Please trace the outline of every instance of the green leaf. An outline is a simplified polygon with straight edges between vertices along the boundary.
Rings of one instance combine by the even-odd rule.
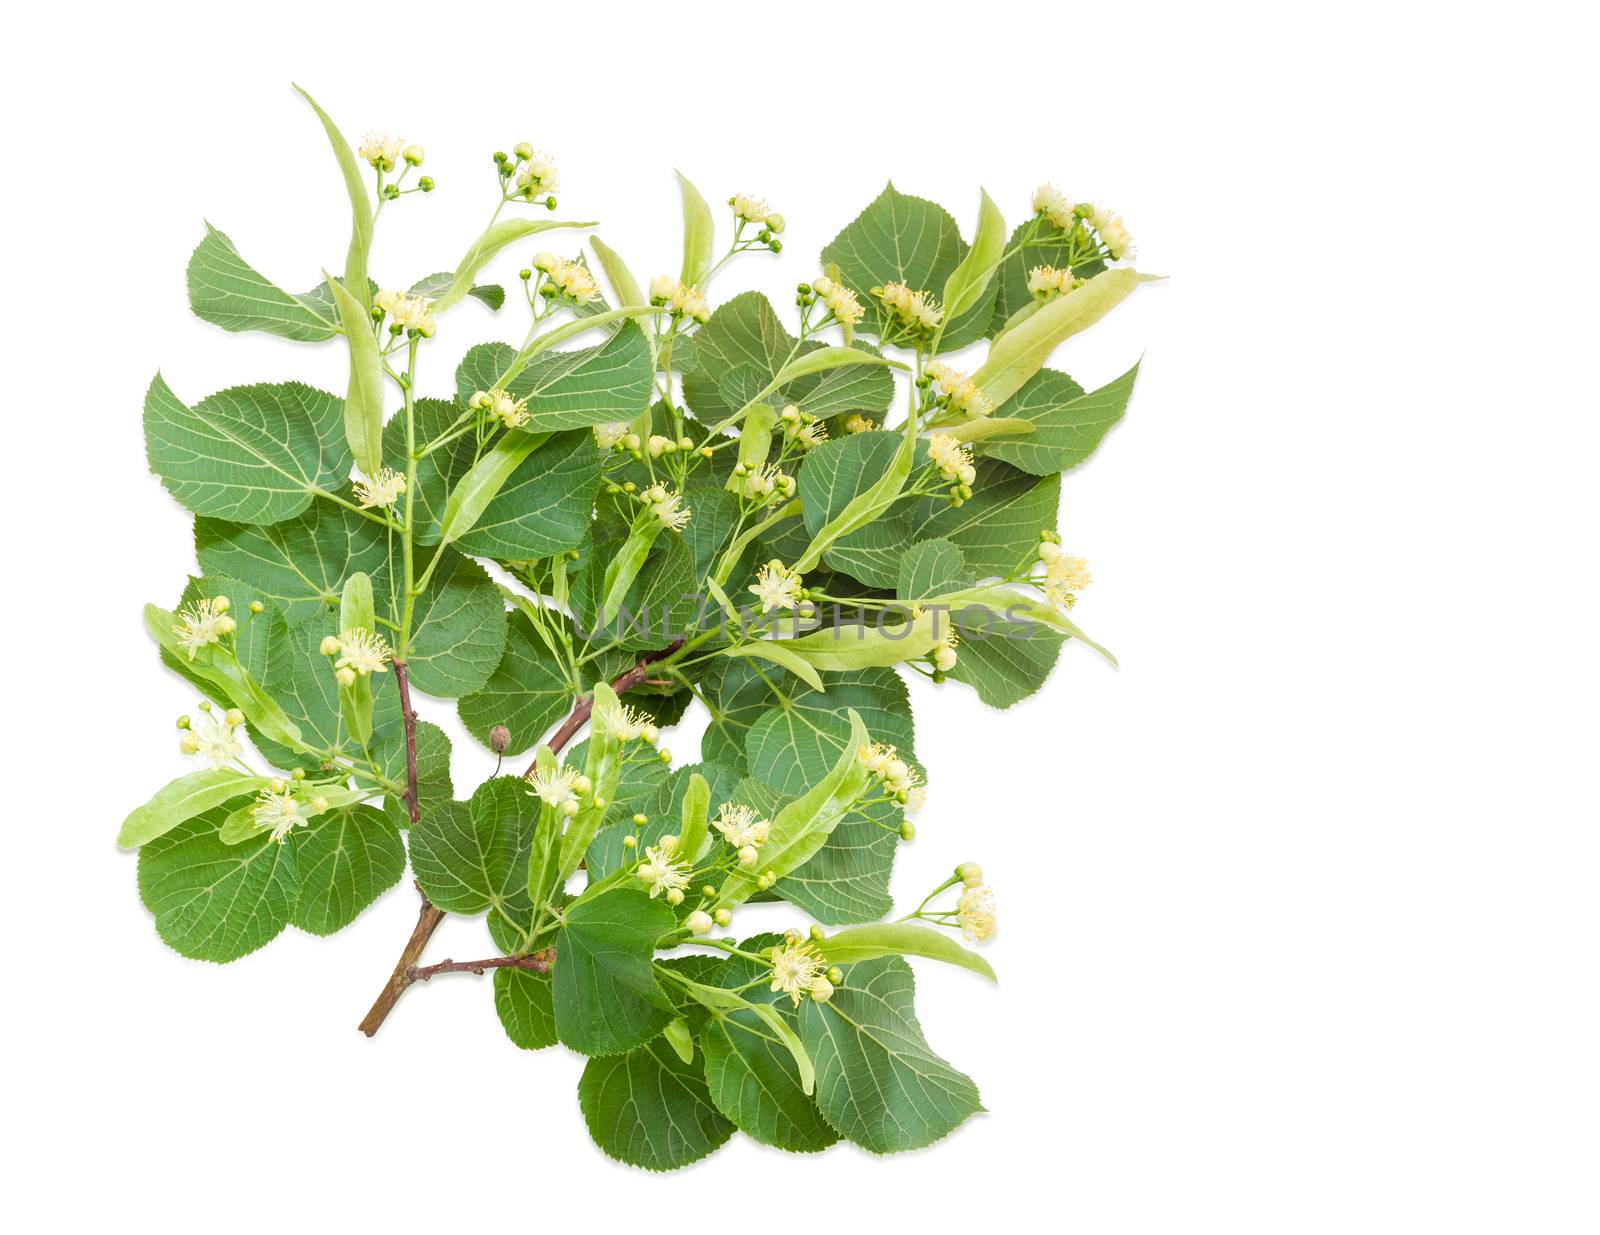
[[[326,812],[292,834],[295,866],[299,876],[299,894],[290,917],[294,925],[312,934],[326,936],[344,928],[384,892],[399,882],[406,865],[406,853],[396,830],[382,812],[370,806],[358,805]]]
[[[493,982],[496,1011],[508,1038],[519,1048],[533,1050],[555,1045],[559,1040],[556,1032],[551,977],[529,970],[507,967],[495,970]]]
[[[906,686],[892,670],[879,668],[827,676],[828,692],[794,691],[789,707],[767,708],[757,715],[745,735],[750,775],[759,779],[741,785],[735,798],[766,813],[778,809],[784,799],[761,796],[777,794],[793,797],[803,792],[847,753],[853,753],[848,709],[858,710],[875,740],[896,746],[900,755],[914,764],[914,734]],[[776,892],[820,922],[829,924],[871,922],[892,910],[889,881],[897,848],[901,811],[889,804],[877,804],[839,824],[815,856],[776,885]]]
[[[544,441],[541,436],[522,434],[504,436],[483,456],[449,492],[440,522],[439,544],[448,544],[473,528],[484,510],[517,468]]]
[[[461,914],[478,914],[506,904],[525,887],[528,854],[537,816],[536,803],[519,777],[495,777],[481,784],[468,803],[436,803],[411,830],[410,857],[417,880],[430,901],[445,911]]]
[[[867,312],[860,329],[881,335],[883,320],[881,304],[869,294],[872,287],[900,281],[913,290],[939,294],[968,253],[953,217],[933,202],[899,193],[891,184],[822,251],[822,263],[837,265],[840,279],[856,293]],[[953,317],[947,314],[939,350],[952,351],[977,340],[986,332],[992,311],[994,283],[988,282],[966,313]]]
[[[817,518],[827,516],[811,533],[811,543],[791,569],[806,574],[839,542],[888,512],[905,487],[915,458],[915,438],[908,434],[855,434],[817,446],[800,471],[800,498],[809,531]]]
[[[980,206],[979,219],[972,247],[946,281],[940,299],[947,320],[954,321],[982,300],[1002,257],[1006,241],[1005,224],[1001,213],[986,191],[980,190]]]
[[[588,432],[558,434],[526,456],[492,497],[469,532],[458,539],[461,551],[498,560],[516,560],[553,556],[579,547],[592,519],[595,492],[600,480],[602,457]]]
[[[684,227],[683,260],[680,279],[687,286],[703,289],[712,263],[712,251],[714,243],[714,225],[709,207],[695,186],[680,172],[674,172],[679,184],[683,207]]]
[[[929,1049],[913,1010],[914,980],[909,966],[896,956],[856,963],[828,1003],[804,1000],[799,1013],[799,1033],[816,1065],[818,1107],[829,1123],[852,1141],[877,1154],[924,1147],[940,1139],[982,1107],[974,1083]]]
[[[716,1107],[754,1140],[793,1152],[818,1152],[840,1139],[822,1118],[813,1097],[815,1076],[812,1062],[794,1027],[794,1013],[781,1002],[788,998],[762,982],[742,992],[752,1007],[713,1014],[700,1034],[707,1088]],[[730,988],[741,988],[761,977],[765,967],[738,956],[717,967],[716,982]],[[768,935],[743,942],[744,951],[755,952],[782,940],[780,936]]]
[[[480,690],[460,699],[457,711],[466,729],[485,746],[489,745],[489,731],[497,724],[509,728],[512,737],[505,753],[512,757],[532,748],[544,733],[570,711],[575,696],[555,656],[527,614],[515,610],[510,617],[505,649],[498,666]]]
[[[649,404],[653,386],[653,364],[649,339],[638,325],[627,321],[603,344],[571,351],[542,351],[504,385],[515,399],[527,398],[530,417],[526,433],[544,433],[632,419]],[[515,362],[516,352],[504,343],[478,344],[467,353],[457,371],[457,396],[464,406],[475,391],[493,389]]]
[[[1007,575],[1036,547],[1040,531],[1054,528],[1060,500],[1060,478],[1055,473],[1039,479],[991,460],[978,460],[974,496],[958,508],[934,499],[924,499],[918,506],[912,522],[912,540],[919,541],[935,538],[946,539],[960,548],[970,569],[980,578]]]
[[[1044,368],[1027,381],[1007,403],[1007,415],[1031,423],[1034,431],[1030,435],[984,441],[981,453],[1038,476],[1075,468],[1092,454],[1110,428],[1120,420],[1131,396],[1138,369],[1137,364],[1125,374],[1088,395],[1069,376]]]
[[[466,433],[429,451],[416,463],[416,481],[407,494],[413,500],[416,525],[415,543],[430,546],[439,542],[444,510],[450,493],[476,462],[477,450],[473,435]],[[413,418],[415,437],[420,447],[465,424],[463,409],[452,400],[420,398],[414,401]],[[394,415],[385,426],[384,449],[388,458],[404,459],[408,452],[404,415]]]
[[[615,888],[573,905],[567,912],[556,943],[558,961],[554,967],[554,1006],[559,1039],[572,1049],[588,1055],[608,1055],[626,1051],[657,1036],[674,1015],[671,1004],[657,983],[651,964],[656,942],[676,925],[670,908],[634,889]]]
[[[707,1156],[730,1138],[735,1128],[713,1107],[698,1064],[682,1061],[665,1038],[657,1038],[627,1053],[589,1060],[579,1084],[580,1107],[593,1140],[609,1157],[652,1171],[676,1169]]]
[[[896,595],[905,600],[926,599],[942,595],[971,584],[971,576],[960,549],[950,541],[940,538],[921,541],[907,550],[900,563]]]
[[[970,629],[960,645],[957,663],[949,672],[948,677],[972,686],[985,704],[997,708],[1007,708],[1035,693],[1042,686],[1058,660],[1061,647],[1068,635],[1037,622],[1011,622],[998,612],[984,625],[981,636],[976,628]]]
[[[1029,272],[1040,265],[1065,269],[1071,266],[1078,275],[1091,276],[1105,269],[1103,261],[1083,262],[1081,256],[1074,262],[1074,245],[1068,234],[1035,215],[1025,220],[1014,229],[1006,246],[1010,253],[998,270],[997,289],[989,333],[994,338],[1021,309],[1035,309],[1040,304],[1028,287]]]
[[[439,806],[449,807],[453,802],[453,787],[450,768],[450,741],[444,731],[434,724],[424,721],[417,723],[415,738],[419,810],[424,817]],[[387,693],[391,720],[376,733],[371,753],[383,776],[402,791],[386,797],[385,813],[397,827],[409,827],[409,813],[402,796],[407,779],[404,727],[400,717],[396,691]]]
[[[341,319],[349,350],[351,365],[344,410],[345,435],[356,464],[369,476],[376,476],[382,467],[383,393],[383,364],[380,350],[369,313],[369,307],[324,272]]]
[[[437,551],[449,556],[436,570],[414,605],[411,646],[407,658],[414,686],[429,694],[447,698],[473,694],[485,685],[501,660],[506,640],[506,612],[500,590],[477,563],[445,547]]]
[[[225,814],[220,808],[190,820],[141,848],[137,876],[141,900],[155,917],[158,934],[173,950],[193,959],[224,963],[255,951],[277,936],[288,922],[299,893],[293,848],[266,837],[230,847],[218,835]]]
[[[147,802],[130,813],[123,823],[116,842],[123,848],[135,848],[145,845],[191,819],[237,797],[257,793],[269,783],[270,778],[245,775],[228,768],[207,768],[186,774],[168,783]]]
[[[1057,346],[1067,338],[1096,323],[1128,296],[1140,283],[1159,278],[1119,266],[1097,275],[1084,285],[1043,305],[1023,322],[1005,331],[993,344],[984,363],[971,377],[999,409],[1041,368]]]
[[[959,944],[946,933],[911,923],[896,922],[853,927],[829,936],[816,946],[828,961],[842,966],[892,955],[915,955],[963,967],[997,982],[995,972],[984,958]]]
[[[229,575],[258,588],[264,597],[278,605],[291,625],[337,609],[345,577],[356,570],[371,575],[377,597],[387,597],[390,580],[386,533],[382,527],[332,503],[318,502],[296,517],[268,526],[252,526],[201,517],[195,520],[195,546],[201,569],[208,575]]]
[[[458,264],[449,284],[430,305],[431,312],[437,316],[461,301],[472,290],[475,276],[497,253],[508,245],[531,235],[558,228],[588,228],[596,225],[593,221],[583,222],[546,219],[517,218],[495,221],[474,240]]]
[[[864,789],[869,775],[857,756],[857,749],[871,739],[858,713],[849,711],[851,732],[847,747],[828,774],[773,817],[768,838],[761,848],[761,871],[773,873],[778,880],[805,864],[824,845],[829,836],[851,810]],[[757,873],[736,867],[725,877],[716,897],[715,908],[735,908],[756,892]]]
[[[149,386],[143,407],[148,463],[177,501],[195,513],[249,524],[272,524],[297,515],[311,505],[315,491],[342,486],[350,471],[350,456],[340,436],[341,410],[336,397],[298,383],[268,384],[231,388],[205,398],[192,409],[181,403],[159,374]]]
[[[230,238],[208,223],[205,236],[195,250],[187,267],[188,294],[193,313],[205,320],[233,332],[257,330],[298,341],[316,342],[331,338],[340,328],[328,311],[326,303],[316,292],[296,296],[278,287],[243,260]]]
[[[591,236],[589,242],[611,286],[618,305],[624,307],[642,307],[648,304],[648,299],[621,257],[598,237]]]
[[[787,670],[816,690],[822,691],[824,687],[818,672],[804,656],[790,648],[787,641],[759,639],[750,643],[724,648],[719,654],[730,657],[767,660]]]
[[[454,280],[453,272],[446,271],[433,274],[417,281],[408,291],[407,295],[424,297],[431,300],[441,295],[449,289]],[[471,287],[467,294],[479,300],[495,312],[504,306],[505,299],[505,289],[498,284],[479,284]]]
[[[772,380],[781,387],[801,378],[843,367],[866,365],[874,365],[903,369],[907,366],[866,349],[852,346],[835,345],[822,347],[802,354],[783,366]]]
[[[295,85],[294,89],[311,105],[323,127],[339,167],[351,208],[352,218],[352,233],[347,255],[344,285],[366,310],[371,308],[371,295],[367,277],[367,259],[374,227],[373,209],[367,192],[365,174],[352,149],[329,116],[306,91]]]

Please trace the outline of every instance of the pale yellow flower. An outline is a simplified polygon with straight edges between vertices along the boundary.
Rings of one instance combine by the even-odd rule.
[[[386,171],[393,170],[405,147],[403,138],[375,130],[367,132],[362,138],[358,148],[358,155],[372,165]]]
[[[651,846],[646,849],[644,862],[637,869],[636,875],[649,889],[649,896],[653,899],[665,892],[670,899],[674,892],[681,894],[688,886],[690,870],[688,862],[675,861],[672,856],[672,848],[668,846]]]
[[[258,826],[269,831],[271,839],[281,844],[294,827],[304,825],[308,820],[301,812],[300,804],[289,791],[275,792],[270,787],[260,793],[253,811],[253,818]]]
[[[375,477],[355,480],[355,491],[362,508],[386,508],[392,506],[406,490],[406,475],[386,467],[381,469]]]
[[[774,559],[759,568],[756,583],[748,588],[760,601],[763,614],[775,609],[786,610],[796,609],[802,598],[803,582],[802,576],[790,570],[779,559]]]
[[[926,366],[925,372],[946,396],[951,407],[974,417],[986,417],[993,411],[992,401],[969,376],[941,362],[933,361]]]
[[[825,961],[810,943],[801,940],[789,939],[783,947],[774,947],[770,956],[772,968],[770,991],[788,994],[794,1006],[798,1006],[802,998],[825,973]]]
[[[334,669],[349,669],[363,676],[387,671],[387,664],[390,658],[390,650],[382,636],[362,628],[354,628],[338,634],[338,658],[335,662]]]
[[[991,937],[996,927],[996,901],[993,891],[985,886],[975,886],[964,891],[957,904],[957,916],[963,935],[972,942],[982,942]]]
[[[219,599],[201,598],[181,608],[176,615],[177,621],[171,629],[191,662],[202,648],[220,642],[221,638],[235,630],[235,620],[228,616],[226,602],[219,603]]]
[[[1045,183],[1035,190],[1032,201],[1034,212],[1045,217],[1060,230],[1069,230],[1075,222],[1075,204],[1050,183]]]

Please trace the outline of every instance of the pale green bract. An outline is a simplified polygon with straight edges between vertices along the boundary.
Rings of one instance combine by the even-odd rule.
[[[192,765],[127,814],[116,840],[138,854],[138,890],[161,939],[184,956],[220,963],[246,956],[290,927],[318,936],[340,931],[395,885],[414,883],[425,899],[416,932],[361,1028],[374,1033],[410,985],[444,971],[492,972],[493,1007],[512,1047],[583,1053],[579,1108],[599,1149],[627,1165],[666,1171],[708,1156],[738,1131],[776,1149],[816,1153],[845,1138],[877,1154],[930,1145],[981,1109],[975,1084],[931,1048],[915,1015],[910,957],[946,982],[996,977],[972,944],[995,932],[995,897],[969,862],[898,918],[890,883],[926,783],[905,673],[1002,709],[1033,695],[1077,642],[1110,659],[1074,622],[1089,571],[1056,531],[1063,472],[1083,464],[1127,411],[1139,365],[1090,391],[1055,367],[1055,352],[1150,278],[1114,260],[1090,210],[1035,212],[1009,231],[996,198],[981,189],[971,243],[944,207],[888,186],[800,269],[792,307],[750,290],[711,298],[738,264],[771,259],[790,231],[762,199],[734,194],[724,215],[681,173],[682,252],[624,258],[592,235],[593,272],[575,250],[587,223],[557,213],[552,164],[525,142],[494,158],[494,210],[449,270],[420,273],[379,243],[379,221],[433,187],[419,150],[374,132],[353,143],[310,95],[351,224],[342,273],[295,294],[245,260],[232,238],[208,224],[187,265],[189,305],[211,325],[337,348],[349,375],[343,397],[292,381],[236,386],[199,398],[182,376],[153,378],[143,408],[148,467],[193,519],[197,574],[160,582],[143,619],[161,660],[205,700],[174,731]],[[483,918],[482,959],[427,964],[424,946],[444,914]],[[419,713],[446,699],[479,745],[480,784],[455,787],[449,739]],[[695,708],[708,713],[697,761],[672,760],[664,731]],[[463,337],[520,311],[529,316],[520,342]],[[454,372],[439,364],[436,334],[457,346]],[[291,285],[334,263],[308,253]],[[984,353],[956,372],[947,356],[972,344]],[[498,313],[447,313],[471,296]]]

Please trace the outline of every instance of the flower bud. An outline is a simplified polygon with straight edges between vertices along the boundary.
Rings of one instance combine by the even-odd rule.
[[[258,600],[252,600],[248,606],[249,612],[258,615],[264,611],[264,603]]]
[[[900,836],[902,840],[908,842],[914,839],[916,832],[915,824],[908,820],[903,822],[900,828]]]
[[[304,768],[300,767],[296,767],[290,773],[291,779],[296,782],[304,781],[306,775]]]
[[[838,966],[831,966],[826,972],[826,976],[829,982],[836,987],[842,984],[844,977],[844,971]]]
[[[534,153],[534,149],[529,142],[519,142],[514,147],[513,151],[519,160],[524,160],[531,159]]]
[[[508,727],[503,725],[494,725],[489,732],[489,744],[496,754],[504,754],[508,748],[511,740],[511,733]]]
[[[679,839],[678,835],[672,834],[663,834],[658,841],[658,846],[665,852],[671,852],[676,849]]]
[[[772,881],[766,873],[757,878],[757,888],[763,891],[767,890],[771,887]]]
[[[319,795],[312,799],[311,803],[312,811],[319,814],[329,809],[329,803],[326,797]]]
[[[280,778],[275,778],[270,781],[269,786],[272,792],[281,795],[287,791],[287,784]]]
[[[825,1003],[834,995],[834,986],[825,976],[814,979],[809,989],[810,996],[815,1002]]]
[[[337,637],[330,635],[323,638],[319,648],[321,654],[326,657],[331,657],[337,655],[340,649],[340,644]]]
[[[694,935],[705,935],[712,929],[713,923],[711,916],[701,910],[695,910],[690,913],[685,920],[685,924]]]
[[[768,213],[764,221],[767,229],[775,235],[784,231],[787,222],[781,213]]]
[[[200,744],[197,738],[192,735],[189,735],[180,740],[180,749],[182,753],[190,755],[197,754],[200,748]]]
[[[758,850],[753,846],[747,845],[738,849],[738,859],[740,866],[746,869],[753,869],[759,860]]]
[[[622,842],[624,848],[631,850],[637,847],[637,839],[632,833],[624,835]]]
[[[809,929],[809,935],[812,941],[820,943],[826,939],[826,933],[820,925],[814,924]]]
[[[575,816],[579,812],[580,808],[579,804],[576,800],[568,799],[562,803],[561,812],[565,815],[569,817]]]
[[[955,868],[955,873],[967,887],[973,887],[983,884],[983,874],[981,866],[973,862],[965,862]]]
[[[431,192],[435,186],[435,180],[430,176],[424,176],[419,179],[418,184],[419,189],[425,193]]]
[[[220,613],[226,613],[231,607],[231,602],[228,597],[223,594],[214,598],[212,602],[212,607],[215,612]]]
[[[648,816],[643,813],[635,813],[632,817],[632,823],[637,827],[642,827],[646,825],[648,821]]]
[[[336,670],[336,680],[339,686],[346,688],[350,688],[355,684],[356,678],[355,672],[350,667],[346,667]]]
[[[236,708],[229,708],[225,714],[224,720],[228,725],[237,726],[244,723],[245,717],[242,711]]]
[[[684,899],[684,893],[679,889],[674,888],[668,890],[665,897],[668,903],[674,906],[681,904]]]
[[[422,165],[424,158],[424,149],[418,145],[409,145],[402,152],[402,157],[407,164],[414,167]]]
[[[732,914],[730,910],[726,908],[719,908],[714,915],[717,926],[726,927],[731,924]]]
[[[224,616],[218,620],[217,628],[221,634],[226,635],[233,634],[237,627],[236,621],[232,617]]]
[[[187,715],[183,715],[178,718],[176,723],[179,730],[188,730],[191,725],[191,720]]]

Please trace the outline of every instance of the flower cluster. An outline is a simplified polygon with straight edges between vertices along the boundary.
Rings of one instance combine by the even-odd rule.
[[[530,795],[538,798],[545,804],[568,816],[577,814],[580,806],[579,797],[592,791],[592,782],[574,768],[561,765],[548,770],[534,769],[526,777]]]
[[[639,444],[637,435],[631,433],[631,426],[626,422],[605,422],[591,427],[598,448],[608,451],[627,448],[629,437],[633,442],[633,446],[636,450]]]
[[[882,302],[895,316],[901,324],[911,330],[930,333],[942,323],[942,311],[930,292],[914,291],[902,283],[893,282],[883,286],[870,289],[871,295]]]
[[[392,333],[397,335],[404,332],[430,339],[436,331],[428,298],[391,290],[382,290],[374,299],[375,309],[388,316]]]
[[[991,888],[979,884],[966,887],[957,903],[957,913],[958,923],[964,936],[972,942],[983,942],[991,937],[996,927],[996,898]]]
[[[803,577],[788,568],[778,559],[773,559],[758,569],[756,583],[747,589],[756,596],[764,614],[773,610],[793,610],[797,608],[804,596]]]
[[[1041,184],[1035,191],[1032,200],[1033,209],[1036,214],[1045,218],[1056,227],[1064,231],[1068,230],[1076,223],[1075,204],[1050,183]]]
[[[509,157],[503,152],[496,152],[494,158],[504,194],[509,198],[519,198],[531,202],[545,194],[545,205],[552,209],[557,205],[553,195],[560,187],[560,176],[552,156],[545,152],[535,150],[530,143],[520,142],[513,149],[513,156]]]
[[[785,220],[783,215],[770,209],[765,200],[748,195],[737,194],[727,199],[736,219],[736,251],[748,247],[755,247],[749,242],[738,243],[738,238],[748,224],[760,228],[755,243],[764,246],[774,253],[781,252],[783,245],[777,237],[785,230]]]
[[[780,413],[779,420],[785,436],[785,440],[803,452],[809,452],[828,438],[826,426],[818,422],[817,417],[810,413],[801,411],[797,405],[791,404],[784,407]]]
[[[473,410],[485,412],[504,427],[510,429],[525,427],[531,419],[531,413],[527,410],[527,398],[517,399],[502,388],[497,387],[489,391],[476,391],[469,401],[469,407]]]
[[[646,848],[644,859],[636,869],[635,875],[647,888],[652,899],[664,894],[668,903],[674,905],[682,904],[691,873],[690,863],[675,856],[678,837],[665,834],[657,844]]]
[[[754,808],[726,802],[712,824],[736,852],[739,865],[746,869],[754,869],[758,863],[760,846],[766,843],[770,832],[770,821],[760,817]]]
[[[839,282],[827,276],[821,276],[810,283],[800,285],[800,293],[803,301],[812,293],[819,298],[832,317],[848,330],[859,324],[864,314],[864,309],[853,291]]]
[[[1027,286],[1030,294],[1038,299],[1047,301],[1072,290],[1085,281],[1073,275],[1069,269],[1062,269],[1048,265],[1034,266],[1028,275]]]
[[[638,740],[642,740],[653,746],[659,739],[660,732],[651,716],[628,705],[623,705],[609,712],[603,722],[607,735],[622,743]]]
[[[354,487],[362,509],[391,507],[406,490],[406,479],[404,474],[385,466],[373,477],[356,479]]]
[[[1065,554],[1055,533],[1043,533],[1038,549],[1038,558],[1045,568],[1043,587],[1048,601],[1065,612],[1075,605],[1076,595],[1093,582],[1086,561],[1083,557]]]
[[[641,500],[665,530],[680,531],[687,526],[692,516],[692,508],[684,505],[682,494],[659,484],[648,487],[640,496]]]
[[[233,633],[237,622],[228,614],[231,604],[227,596],[218,596],[214,598],[200,598],[181,608],[175,616],[177,620],[172,629],[179,645],[186,653],[190,662],[206,646],[219,643],[222,638]]]
[[[783,501],[793,497],[797,490],[797,483],[793,477],[772,463],[752,468],[740,462],[733,469],[733,478],[738,481],[738,493],[746,500],[760,504]]]
[[[960,499],[971,498],[971,487],[976,479],[976,470],[972,451],[951,434],[935,433],[928,438],[929,460],[944,479],[956,487],[956,497]]]
[[[407,146],[402,138],[383,131],[373,130],[363,135],[358,148],[358,155],[374,167],[384,172],[392,172],[402,159],[410,166],[420,165],[423,161],[424,153],[421,147],[415,145]]]
[[[548,252],[539,252],[533,259],[533,267],[545,276],[539,292],[548,299],[561,299],[576,305],[588,305],[599,298],[599,288],[592,274],[581,261],[569,261]]]
[[[773,945],[768,954],[771,966],[770,990],[775,993],[788,994],[794,1006],[798,1006],[803,998],[808,996],[817,1002],[825,1002],[833,996],[835,985],[826,974],[826,962],[813,945],[792,932],[786,938],[783,945]]]
[[[920,779],[916,771],[903,759],[898,756],[895,746],[872,742],[861,746],[858,750],[858,756],[861,762],[883,786],[889,796],[902,804],[906,802],[912,790],[918,786]]]
[[[971,377],[941,362],[933,361],[926,366],[924,377],[937,388],[936,402],[940,405],[973,417],[987,417],[993,412],[993,403]]]
[[[666,275],[659,275],[651,280],[649,292],[652,305],[669,307],[673,317],[680,318],[686,317],[702,324],[709,321],[711,313],[709,305],[703,294],[696,289]]]
[[[335,676],[340,686],[349,687],[355,684],[357,677],[386,672],[391,653],[383,637],[364,628],[357,627],[324,638],[319,646],[323,655],[334,659]]]
[[[1096,205],[1089,208],[1088,219],[1110,256],[1115,260],[1132,259],[1136,251],[1133,240],[1121,217],[1104,206]]]
[[[196,723],[192,724],[187,716],[180,719],[180,727],[186,731],[179,745],[183,753],[200,757],[216,768],[226,767],[242,754],[242,746],[237,735],[246,718],[238,708],[228,709],[221,719],[206,714]],[[208,713],[211,706],[208,702],[201,706]]]

